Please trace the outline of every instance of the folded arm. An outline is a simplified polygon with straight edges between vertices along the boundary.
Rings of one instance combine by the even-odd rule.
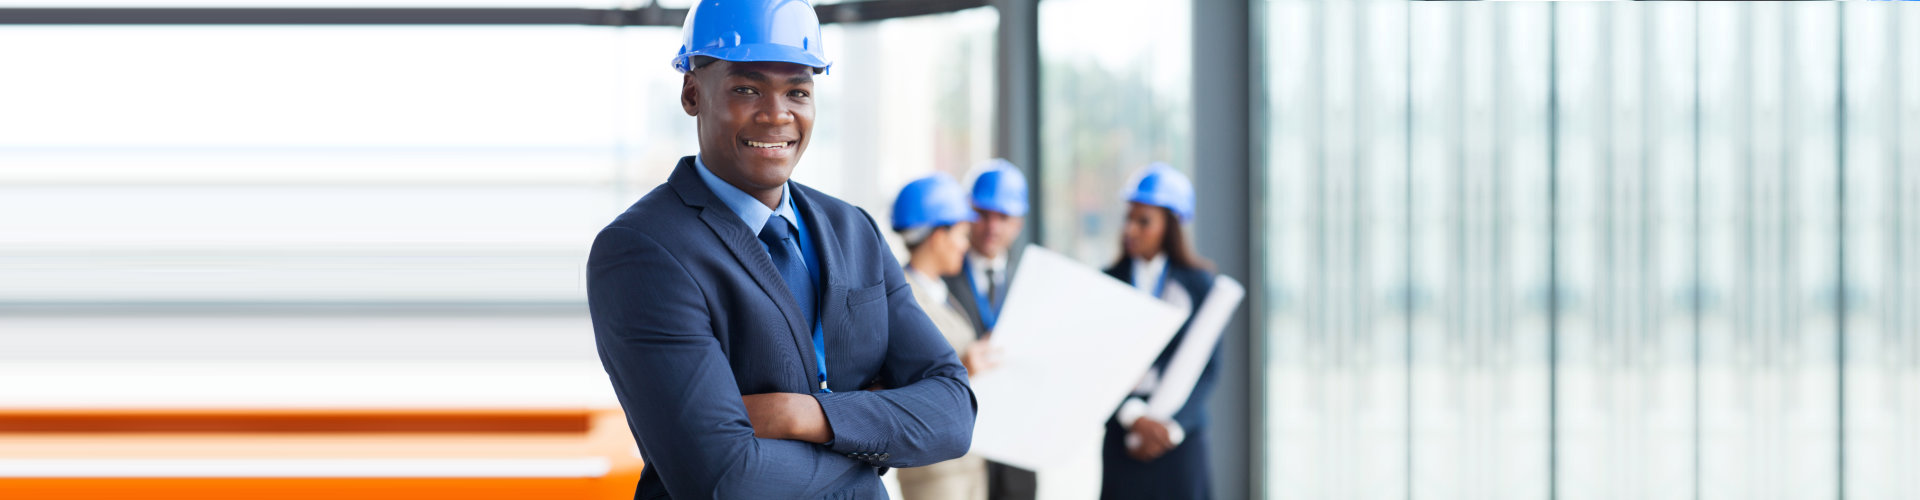
[[[963,367],[947,341],[917,304],[898,264],[889,252],[883,250],[887,307],[888,347],[881,370],[887,389],[814,394],[830,424],[833,437],[830,449],[876,465],[892,467],[914,467],[960,457],[969,450],[977,408]]]
[[[817,497],[840,478],[857,469],[871,471],[866,465],[817,445],[798,441],[756,437],[730,366],[711,330],[710,313],[696,280],[658,243],[640,232],[611,226],[597,236],[588,262],[588,299],[599,353],[637,441],[673,497],[762,498],[789,496]]]

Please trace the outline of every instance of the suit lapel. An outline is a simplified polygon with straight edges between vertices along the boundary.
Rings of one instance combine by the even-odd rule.
[[[986,333],[983,322],[977,309],[976,298],[970,284],[970,271],[963,270],[961,274],[945,278],[949,292],[949,300],[958,306],[975,330],[976,338],[983,337]]]
[[[752,229],[745,228],[738,215],[716,199],[697,173],[691,157],[685,157],[670,176],[669,183],[687,205],[702,208],[699,217],[742,266],[747,273],[776,305],[785,318],[789,328],[789,336],[795,343],[796,352],[803,364],[809,387],[817,387],[819,382],[815,373],[811,336],[811,325],[806,323],[801,316],[798,305]]]
[[[1009,249],[1008,260],[1005,271],[1007,278],[1006,286],[1011,287],[1012,283],[1011,277],[1016,276],[1026,245],[1022,244],[1014,244]]]

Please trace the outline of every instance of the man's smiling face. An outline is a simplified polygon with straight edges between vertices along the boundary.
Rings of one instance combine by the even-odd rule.
[[[798,64],[779,62],[736,62],[716,60],[685,75],[681,99],[684,110],[696,118],[703,163],[718,177],[771,205],[777,203],[780,187],[787,181],[809,142],[815,111],[813,96],[813,68]]]

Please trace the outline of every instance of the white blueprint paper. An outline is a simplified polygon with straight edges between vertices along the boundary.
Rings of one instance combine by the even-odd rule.
[[[1194,314],[1186,338],[1165,367],[1157,385],[1149,397],[1147,415],[1162,421],[1170,421],[1179,410],[1184,407],[1204,369],[1212,357],[1216,346],[1232,314],[1245,296],[1245,290],[1238,282],[1227,276],[1221,275],[1216,277],[1206,299]]]
[[[1023,254],[991,340],[999,351],[999,367],[971,378],[979,406],[972,450],[990,459],[1033,470],[1074,459],[1076,450],[1097,449],[1107,420],[1186,319],[1187,311],[1167,304],[1087,266],[1031,244]]]

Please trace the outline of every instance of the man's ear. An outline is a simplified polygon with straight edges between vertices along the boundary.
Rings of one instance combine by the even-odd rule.
[[[680,99],[684,112],[690,116],[698,116],[698,96],[699,88],[693,71],[683,74],[683,87]]]

